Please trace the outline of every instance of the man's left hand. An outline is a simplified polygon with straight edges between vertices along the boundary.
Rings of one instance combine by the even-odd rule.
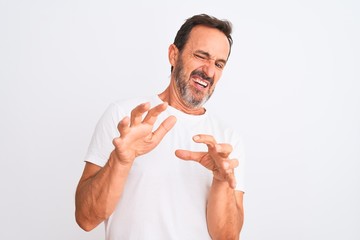
[[[234,189],[236,186],[236,180],[234,174],[234,170],[239,164],[238,160],[234,159],[229,159],[229,156],[232,151],[232,146],[229,144],[220,144],[216,142],[213,136],[204,134],[200,134],[193,137],[193,140],[198,143],[203,143],[207,145],[208,151],[206,152],[197,152],[185,150],[176,150],[175,155],[181,159],[186,160],[190,160],[198,162],[205,167],[213,172],[214,178],[220,181],[224,181],[228,182],[229,186]]]

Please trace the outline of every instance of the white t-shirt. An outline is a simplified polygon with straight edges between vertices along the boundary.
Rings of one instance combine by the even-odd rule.
[[[240,137],[213,117],[206,113],[202,115],[188,115],[170,106],[158,118],[153,130],[167,117],[173,114],[177,119],[176,124],[167,134],[156,148],[147,154],[136,158],[131,169],[121,198],[114,212],[105,222],[106,240],[199,240],[211,239],[208,232],[206,218],[206,203],[213,177],[212,172],[196,162],[181,160],[175,156],[175,149],[182,149],[196,151],[207,151],[206,145],[193,142],[192,137],[197,134],[208,134],[213,136],[218,143],[230,143],[233,147],[233,151],[230,157],[239,160],[239,165],[235,170],[237,185],[236,190],[244,191],[244,160]],[[129,116],[132,109],[141,103],[150,102],[153,107],[162,102],[158,96],[140,98],[116,102],[110,105],[98,122],[87,153],[85,160],[100,166],[105,165],[111,152],[114,148],[112,140],[120,135],[117,129],[118,122],[125,116]]]

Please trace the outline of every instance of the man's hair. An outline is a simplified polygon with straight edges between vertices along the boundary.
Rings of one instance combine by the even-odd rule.
[[[174,40],[174,44],[178,49],[180,53],[183,49],[187,41],[188,41],[189,35],[191,31],[195,26],[200,25],[208,27],[215,28],[221,31],[227,37],[230,47],[229,56],[231,51],[231,47],[233,42],[231,35],[232,31],[232,25],[230,21],[226,20],[220,20],[212,16],[210,16],[206,14],[199,14],[187,19],[184,24],[180,27]],[[172,70],[173,66],[171,69]]]

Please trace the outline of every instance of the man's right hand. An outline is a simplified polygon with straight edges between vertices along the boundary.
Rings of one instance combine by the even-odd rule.
[[[127,177],[132,164],[135,158],[141,155],[148,153],[156,147],[170,129],[174,126],[176,119],[174,116],[167,117],[154,132],[153,129],[155,123],[159,115],[167,108],[168,104],[164,103],[158,105],[150,109],[150,103],[143,103],[132,110],[130,117],[126,117],[119,122],[118,127],[120,136],[114,139],[113,143],[115,147],[111,154],[107,164],[103,167],[87,162],[77,188],[76,195],[76,221],[84,230],[89,231],[95,227],[110,216],[117,205],[124,188]],[[115,168],[113,163],[117,163]]]
[[[115,149],[112,154],[121,163],[125,165],[131,165],[135,158],[139,156],[147,153],[154,149],[160,142],[167,132],[173,127],[176,122],[176,116],[168,116],[159,126],[154,132],[153,128],[158,116],[167,108],[168,104],[165,102],[150,109],[150,103],[144,103],[139,105],[132,110],[130,118],[128,116],[122,119],[118,124],[118,128],[120,135],[119,137],[114,139],[113,142]],[[146,113],[145,117],[142,116]]]

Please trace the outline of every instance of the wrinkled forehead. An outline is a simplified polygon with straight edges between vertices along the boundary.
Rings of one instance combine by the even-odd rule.
[[[226,35],[219,30],[218,29],[204,26],[195,26],[191,31],[187,42],[185,46],[185,50],[186,49],[193,52],[198,51],[207,52],[212,58],[217,59],[227,59],[230,51],[230,45]]]

